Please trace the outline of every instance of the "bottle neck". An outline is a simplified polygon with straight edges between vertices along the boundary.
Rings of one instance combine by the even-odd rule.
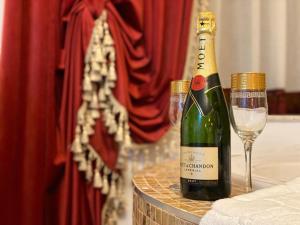
[[[217,73],[217,69],[215,55],[214,34],[208,33],[201,33],[198,37],[198,41],[199,45],[197,50],[196,61],[195,69],[193,78],[194,76],[200,75],[204,77],[207,77],[213,74]]]

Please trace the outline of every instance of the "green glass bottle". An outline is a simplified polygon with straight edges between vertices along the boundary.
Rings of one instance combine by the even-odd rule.
[[[207,200],[213,200],[228,197],[231,191],[231,163],[230,140],[230,127],[228,111],[223,91],[221,86],[216,64],[215,55],[214,40],[216,28],[215,23],[215,15],[211,12],[200,12],[197,23],[197,36],[199,45],[197,51],[195,67],[194,73],[183,111],[181,123],[181,139],[180,162],[180,175],[181,191],[184,197],[192,199]]]

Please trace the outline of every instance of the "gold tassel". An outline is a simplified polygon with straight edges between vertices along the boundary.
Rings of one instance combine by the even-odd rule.
[[[89,72],[90,68],[88,64],[90,60],[91,55],[90,52],[90,48],[92,47],[89,46],[86,53],[84,61],[86,65],[85,64],[84,72],[87,73]]]
[[[95,131],[94,130],[90,125],[86,124],[84,128],[84,132],[85,131],[87,135],[91,135],[94,134]]]
[[[94,48],[94,56],[97,60],[98,62],[102,63],[106,62],[105,61],[102,50],[100,46],[96,46],[98,47]]]
[[[87,103],[84,101],[80,107],[77,114],[77,124],[79,125],[83,125],[85,121],[84,116],[87,109]]]
[[[103,39],[104,35],[103,26],[101,22],[99,20],[99,25],[97,26],[99,34],[99,38],[102,39]]]
[[[106,96],[110,96],[111,92],[111,89],[106,85],[104,85],[104,93]]]
[[[125,125],[125,133],[124,137],[125,135],[124,142],[124,146],[128,148],[129,147],[131,146],[131,139],[129,133],[129,129],[126,127],[128,127],[128,123],[126,120]]]
[[[109,68],[109,80],[114,81],[116,81],[117,77],[116,76],[115,64],[114,63],[110,63]]]
[[[85,101],[90,102],[92,99],[92,92],[90,91],[85,91],[83,94],[82,99]]]
[[[119,124],[116,135],[115,136],[115,141],[117,142],[121,142],[123,139],[123,127],[120,125]]]
[[[88,135],[85,130],[84,130],[81,136],[81,143],[84,144],[88,144],[89,143],[89,139]]]
[[[77,125],[75,131],[75,132],[78,136],[81,132],[81,129],[79,125]]]
[[[90,160],[88,160],[87,163],[87,167],[85,175],[86,180],[89,182],[91,181],[93,175],[92,170],[92,164]]]
[[[99,106],[101,110],[102,108],[102,110],[107,108],[109,106],[105,103],[101,102],[100,102]]]
[[[73,155],[73,159],[75,162],[79,162],[85,160],[84,153],[76,153]]]
[[[106,97],[102,88],[100,88],[98,92],[99,101],[102,102],[104,102],[106,99]]]
[[[91,65],[92,71],[95,72],[100,72],[101,70],[100,64],[97,62],[92,62]]]
[[[85,158],[84,160],[83,160],[79,162],[79,166],[78,167],[79,171],[86,171],[87,167],[87,163]]]
[[[103,174],[104,172],[103,176],[104,175],[103,181],[103,185],[102,192],[103,194],[107,194],[109,193],[109,189],[108,176],[110,174],[110,170],[109,168],[105,166],[104,169]]]
[[[91,113],[92,118],[96,119],[100,117],[100,114],[98,110],[97,109],[93,109],[90,111]]]
[[[103,183],[102,194],[108,194],[109,190],[109,188],[108,179],[106,174],[104,174]]]
[[[103,186],[102,179],[100,173],[96,168],[94,171],[94,177],[93,186],[96,188],[101,188]]]
[[[98,44],[100,39],[101,38],[97,35],[94,35],[92,36],[93,44]]]
[[[109,126],[108,131],[109,134],[113,134],[116,133],[117,129],[117,126],[115,121],[113,119]]]
[[[116,115],[116,114],[120,113],[120,110],[118,106],[114,105],[112,105],[112,113]]]
[[[84,73],[89,73],[90,71],[90,65],[88,64],[86,64],[84,69]],[[88,54],[87,53],[87,55],[88,55]]]
[[[103,51],[104,55],[108,58],[110,62],[115,62],[115,60],[111,60],[110,55],[111,52],[114,52],[114,46],[113,45],[111,46],[105,46],[103,47]]]
[[[83,153],[81,144],[80,139],[80,137],[81,136],[77,135],[75,136],[75,140],[73,141],[71,149],[72,149],[72,152],[77,153],[82,153],[82,151]]]
[[[97,155],[94,148],[90,145],[88,143],[87,147],[88,151],[89,149],[88,158],[91,162],[95,160],[96,158],[97,160]]]
[[[113,81],[108,80],[107,82],[107,86],[111,89],[113,89],[115,86],[115,82]]]
[[[101,158],[97,158],[96,163],[96,168],[99,172],[100,170],[103,165],[103,160],[102,162]]]
[[[99,73],[98,72],[96,73],[97,72],[92,72],[90,76],[92,78],[90,78],[92,82],[100,82],[101,81],[101,77]]]
[[[101,76],[106,77],[108,73],[107,69],[107,65],[106,64],[102,64],[100,72]]]
[[[98,97],[96,92],[93,92],[92,100],[89,106],[91,109],[98,109],[99,107],[98,101]]]
[[[86,123],[91,126],[95,125],[96,124],[94,119],[92,117],[90,111],[87,111],[86,114]]]
[[[119,119],[120,127],[122,122],[123,123],[124,122],[126,113],[125,114],[123,110],[120,110]]]
[[[83,89],[85,91],[92,91],[92,84],[90,79],[88,75],[86,75],[84,76]]]
[[[92,35],[98,37],[98,39],[100,35],[99,24],[98,20],[95,20],[94,27]]]
[[[109,51],[108,57],[109,55],[109,59],[111,62],[115,62],[115,51],[113,47],[111,47],[113,46],[109,47],[108,51]]]
[[[105,119],[104,122],[106,127],[108,127],[110,125],[111,117],[110,112],[109,114],[109,109],[105,109],[103,112],[104,118]]]
[[[104,37],[103,44],[106,46],[111,46],[115,43],[114,42],[110,34],[109,33],[108,29],[105,29],[104,33]]]

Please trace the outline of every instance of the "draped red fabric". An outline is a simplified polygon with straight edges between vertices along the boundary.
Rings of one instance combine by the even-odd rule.
[[[192,1],[188,0],[187,1],[181,0],[177,1],[165,0],[143,1],[137,0],[135,1],[116,1],[115,5],[108,4],[107,7],[111,13],[109,18],[113,35],[116,41],[117,55],[117,65],[119,76],[115,94],[121,103],[126,106],[129,112],[130,126],[132,136],[136,142],[153,142],[158,140],[169,129],[168,111],[169,88],[171,80],[181,79],[185,62],[188,33],[189,33],[190,13]]]
[[[85,181],[84,174],[78,172],[77,164],[73,162],[70,146],[73,141],[78,107],[81,103],[81,86],[85,55],[95,20],[104,8],[108,11],[108,20],[115,43],[117,55],[117,67],[118,79],[114,93],[116,97],[128,110],[132,137],[137,142],[153,142],[162,137],[168,128],[168,105],[170,80],[181,78],[185,61],[187,41],[192,0],[180,0],[175,2],[171,0],[116,0],[112,1],[96,0],[67,0],[61,1],[53,0],[45,1],[27,0],[6,0],[3,46],[1,61],[2,70],[0,88],[0,116],[1,120],[0,135],[1,146],[0,153],[0,187],[1,199],[4,203],[1,208],[1,223],[8,225],[22,224],[27,225],[53,224],[57,225],[101,225],[101,211],[104,201],[104,195]],[[101,119],[96,123],[95,134],[91,139],[92,144],[110,168],[115,168],[117,156],[117,146],[112,137],[108,135]]]
[[[56,107],[55,92],[55,74],[59,45],[59,5],[57,0],[47,0],[47,8],[44,1],[28,0],[7,0],[5,4],[5,9],[3,29],[3,42],[1,51],[0,98],[0,196],[1,203],[0,210],[0,224],[11,225],[38,225],[45,224],[46,206],[49,186],[56,174],[56,170],[53,164],[56,149],[55,144],[55,111]]]
[[[73,141],[77,111],[81,103],[81,84],[83,72],[83,60],[93,27],[93,21],[105,7],[108,12],[108,21],[114,39],[117,56],[117,64],[118,80],[114,93],[120,103],[128,109],[130,122],[131,133],[135,141],[144,142],[153,142],[161,138],[168,128],[168,105],[170,80],[182,78],[186,50],[191,6],[191,1],[178,1],[176,5],[171,1],[163,1],[159,0],[149,1],[134,0],[132,1],[107,1],[105,5],[101,4],[97,1],[85,1],[67,2],[62,9],[67,26],[64,49],[65,61],[62,65],[64,69],[63,89],[58,134],[58,147],[60,151],[67,152],[65,179],[61,185],[60,224],[100,224],[100,209],[103,196],[95,189],[80,182],[79,173],[76,166],[72,161],[72,156],[69,150],[70,143]],[[112,137],[107,134],[102,120],[98,120],[95,134],[92,138],[92,143],[107,165],[114,169],[117,157],[117,147]],[[86,194],[82,196],[77,195],[78,192]],[[68,216],[70,214],[78,216],[76,218]],[[94,196],[94,198],[86,198],[86,196]]]
[[[101,190],[95,189],[92,185],[85,182],[84,174],[79,173],[76,163],[73,162],[72,155],[70,151],[70,145],[73,141],[77,115],[77,111],[81,103],[81,86],[83,74],[84,58],[94,24],[94,20],[103,8],[103,4],[95,4],[102,1],[77,1],[72,4],[66,1],[62,8],[63,21],[66,28],[60,66],[64,71],[62,83],[61,103],[57,133],[57,145],[59,154],[56,161],[64,164],[65,168],[64,177],[56,188],[58,196],[58,221],[54,224],[66,225],[78,225],[101,224],[101,210],[104,202]],[[108,165],[113,168],[117,157],[117,153],[114,141],[109,137],[100,120],[96,128],[96,133],[93,139],[96,140],[93,144]]]

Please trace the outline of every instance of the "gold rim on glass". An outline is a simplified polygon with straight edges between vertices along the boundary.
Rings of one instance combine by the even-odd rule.
[[[190,80],[175,80],[171,82],[171,93],[174,94],[180,94],[184,93],[182,94],[188,93],[190,85]]]
[[[266,84],[265,73],[250,72],[247,72],[243,73],[235,73],[231,75],[231,86],[232,90],[265,90],[266,88]]]

